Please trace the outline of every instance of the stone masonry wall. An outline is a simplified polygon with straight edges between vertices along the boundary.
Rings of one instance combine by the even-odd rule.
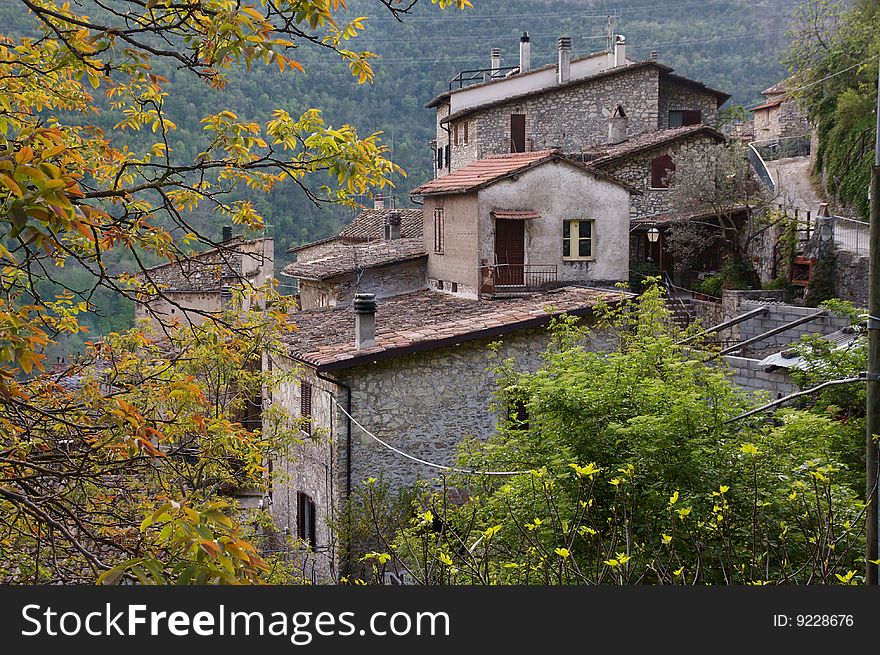
[[[868,308],[868,291],[869,257],[838,249],[835,253],[834,276],[834,289],[838,298],[850,301],[859,307]]]
[[[709,165],[711,161],[711,146],[715,144],[715,140],[704,136],[695,136],[663,147],[657,148],[614,162],[604,167],[608,172],[642,191],[642,195],[632,194],[630,205],[630,218],[646,217],[672,211],[669,189],[654,189],[650,188],[651,160],[668,153],[674,161],[681,159],[695,159]]]
[[[665,129],[669,127],[669,112],[676,110],[701,110],[702,114],[701,122],[712,127],[716,126],[718,122],[718,105],[717,98],[713,95],[688,86],[677,84],[673,82],[660,80],[659,111],[659,129]]]
[[[556,90],[550,89],[540,95],[490,108],[469,117],[471,121],[469,146],[452,147],[452,169],[457,169],[476,159],[492,154],[510,152],[510,114],[525,114],[527,147],[533,150],[559,148],[566,152],[577,152],[607,142],[609,115],[621,104],[629,118],[629,135],[658,129],[658,71],[652,68],[645,68],[626,75],[617,75]],[[442,128],[437,131],[438,143],[448,137]]]
[[[746,340],[801,318],[818,312],[817,308],[796,306],[779,303],[768,303],[750,300],[745,300],[740,303],[740,314],[762,307],[768,307],[768,313],[758,316],[740,324],[740,338]],[[762,340],[747,348],[751,351],[768,348],[783,349],[799,340],[805,334],[830,334],[851,324],[848,318],[829,315],[803,324]]]
[[[352,302],[356,293],[374,293],[379,299],[414,291],[426,287],[425,260],[422,259],[366,270],[359,274],[350,274],[323,281],[300,280],[300,300],[302,310],[316,307],[335,306]]]

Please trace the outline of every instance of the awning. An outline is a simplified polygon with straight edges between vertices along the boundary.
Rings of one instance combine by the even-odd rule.
[[[495,219],[514,220],[523,220],[540,218],[540,214],[532,210],[502,210],[496,209],[491,212]]]

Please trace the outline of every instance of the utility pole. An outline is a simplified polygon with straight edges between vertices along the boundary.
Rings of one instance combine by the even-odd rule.
[[[868,345],[866,459],[866,501],[868,505],[866,515],[866,585],[878,585],[878,579],[878,531],[878,447],[873,435],[880,435],[880,67],[878,69],[877,132],[875,146],[875,160],[871,175],[870,198],[870,235]]]

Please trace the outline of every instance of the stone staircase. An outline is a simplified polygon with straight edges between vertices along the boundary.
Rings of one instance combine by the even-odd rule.
[[[679,327],[683,329],[687,328],[693,320],[694,313],[693,300],[692,296],[679,291],[673,295],[668,293],[665,299],[666,306],[669,311],[672,322]]]

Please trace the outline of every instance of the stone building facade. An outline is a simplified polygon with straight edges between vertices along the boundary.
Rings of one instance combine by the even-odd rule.
[[[810,138],[812,134],[812,128],[805,111],[800,107],[795,99],[788,97],[785,91],[785,83],[783,82],[769,88],[762,92],[765,97],[765,102],[752,109],[754,125],[754,138],[758,143],[796,137]]]
[[[291,372],[290,380],[272,393],[271,402],[302,423],[304,408],[308,407],[308,426],[302,436],[302,443],[291,448],[287,457],[273,463],[273,471],[281,475],[271,495],[272,512],[279,529],[295,537],[302,526],[298,513],[305,496],[315,507],[313,545],[293,555],[314,579],[335,578],[344,568],[333,527],[347,497],[368,478],[382,478],[395,489],[438,478],[442,471],[406,458],[388,445],[418,459],[444,466],[452,465],[463,437],[489,438],[506,411],[504,402],[496,402],[497,386],[492,362],[515,357],[517,371],[536,371],[550,337],[546,327],[552,318],[566,312],[589,324],[593,306],[601,300],[614,302],[624,295],[581,288],[565,288],[516,300],[496,301],[469,300],[426,290],[381,301],[375,313],[374,345],[358,349],[354,340],[358,326],[352,306],[306,310],[292,316],[299,329],[287,338],[289,356],[273,358],[271,367]],[[609,337],[598,331],[584,347],[604,348]],[[490,343],[501,342],[495,357],[490,355]]]
[[[173,323],[198,325],[222,309],[232,288],[258,288],[274,276],[274,243],[272,239],[245,240],[238,238],[228,240],[209,250],[175,262],[146,269],[140,276],[155,291],[149,294],[144,303],[135,305],[135,322],[146,321],[156,333]],[[248,308],[249,301],[246,297],[244,310]]]

